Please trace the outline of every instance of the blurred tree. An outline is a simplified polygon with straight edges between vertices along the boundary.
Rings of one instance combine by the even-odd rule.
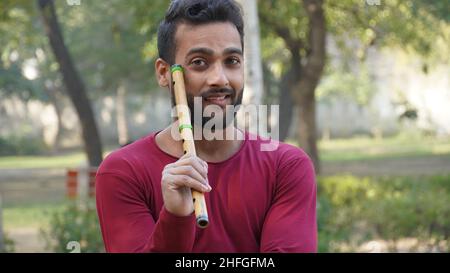
[[[301,146],[309,155],[313,161],[317,172],[320,172],[319,158],[316,141],[315,102],[315,89],[320,79],[325,63],[325,50],[326,24],[322,0],[303,0],[303,4],[301,8],[297,1],[260,1],[260,17],[265,27],[276,35],[283,39],[285,46],[291,55],[290,60],[290,70],[284,73],[281,80],[284,90],[280,90],[280,123],[284,125],[280,127],[280,138],[286,137],[286,132],[292,116],[292,105],[283,105],[282,102],[291,104],[292,99],[299,107],[299,142]],[[275,10],[279,11],[276,13],[272,12]]]
[[[395,46],[436,59],[448,59],[449,26],[448,1],[440,0],[427,1],[419,0],[387,0],[373,6],[367,5],[365,1],[353,0],[332,1],[306,0],[301,1],[287,0],[266,0],[258,2],[258,10],[261,21],[262,43],[262,53],[266,71],[270,71],[272,79],[278,79],[280,110],[280,138],[284,140],[291,123],[293,106],[300,106],[299,124],[300,144],[310,154],[318,168],[318,160],[315,131],[315,114],[316,88],[322,75],[326,65],[325,46],[325,30],[348,56],[356,56],[363,61],[368,47]],[[57,14],[63,19],[60,23],[68,49],[75,60],[77,69],[88,86],[89,96],[94,99],[106,94],[115,94],[118,103],[117,120],[121,144],[127,140],[127,127],[124,115],[126,103],[120,103],[131,92],[146,92],[149,86],[155,86],[152,61],[157,57],[156,38],[158,23],[163,17],[168,4],[166,0],[137,0],[130,2],[112,0],[107,2],[101,1],[82,2],[80,6],[57,5]],[[26,99],[32,97],[52,101],[52,95],[62,87],[62,80],[58,72],[58,64],[53,56],[39,21],[36,6],[30,0],[1,0],[0,5],[1,80],[0,96],[14,94]],[[35,80],[26,79],[22,70],[28,59],[37,59],[39,75]],[[356,94],[363,102],[368,95],[363,93],[370,89],[364,81],[358,81],[358,88],[347,96]],[[337,82],[343,77],[342,86],[352,86],[350,74],[346,70],[332,77]],[[321,93],[327,96],[337,93],[344,88],[334,88],[332,81],[326,81]],[[432,51],[435,43],[448,51],[442,52]],[[361,44],[356,50],[347,44],[354,40]],[[266,88],[273,94],[274,83],[271,79]],[[424,71],[429,71],[428,63],[424,63]]]
[[[147,25],[139,25],[135,19],[135,14],[141,11],[138,1],[135,5],[116,0],[105,2],[99,1],[85,2],[78,6],[56,5],[56,11],[63,20],[60,22],[65,41],[72,58],[76,60],[76,68],[88,86],[89,96],[93,102],[106,95],[116,95],[116,116],[119,139],[119,143],[123,145],[129,141],[127,129],[126,109],[128,92],[142,94],[156,85],[153,75],[153,66],[148,64],[156,57],[156,52],[152,46],[155,40],[151,36],[147,37],[145,31],[150,25],[147,20]],[[0,95],[7,96],[13,95],[25,99],[31,98],[53,103],[57,113],[61,112],[61,98],[62,78],[58,71],[58,64],[52,55],[46,37],[43,33],[36,6],[30,1],[7,1],[0,3],[1,12],[0,23],[0,41],[7,46],[2,48],[1,76],[0,81],[4,83],[0,89]],[[25,62],[31,60],[36,61],[37,78],[32,80],[23,77],[23,69]],[[149,10],[152,2],[147,2]]]
[[[36,28],[38,15],[37,11],[41,11],[41,14],[50,45],[58,65],[56,66],[61,73],[69,95],[78,115],[81,124],[83,141],[89,164],[93,166],[98,166],[102,159],[102,150],[101,143],[90,103],[87,97],[84,86],[73,64],[69,53],[65,45],[57,18],[53,1],[39,0],[34,3],[31,1],[22,0],[16,1],[6,0],[1,2],[0,24],[2,35],[5,33],[8,40],[2,39],[6,46],[2,51],[2,67],[14,67],[14,65],[22,65],[31,58],[39,59],[39,49],[46,46],[44,40],[45,35]],[[53,94],[55,84],[43,80],[40,87],[33,90],[39,90],[36,94]],[[24,90],[29,92],[30,88],[15,88],[20,85],[15,84],[9,93],[16,93],[23,94]],[[16,79],[21,79],[16,72]],[[51,65],[48,71],[52,70]],[[35,3],[38,4],[36,9]]]
[[[338,97],[354,101],[360,106],[364,106],[368,104],[375,90],[371,81],[368,69],[366,65],[359,65],[357,71],[353,72],[342,69],[337,71],[330,72],[329,76],[323,79],[322,83],[317,88],[317,97],[325,100],[329,100]]]
[[[152,41],[152,37],[148,37],[143,34],[135,18],[136,3],[129,4],[119,0],[112,0],[107,2],[97,1],[81,5],[76,10],[66,9],[60,14],[64,15],[67,32],[68,42],[71,46],[73,56],[77,59],[80,70],[88,85],[92,88],[93,98],[96,99],[102,96],[115,96],[115,110],[119,144],[123,145],[130,142],[126,114],[130,112],[127,109],[127,95],[147,93],[156,83],[153,75],[154,69],[151,61],[155,58],[155,53],[148,49],[147,42]]]
[[[243,104],[256,105],[261,105],[264,90],[263,83],[263,77],[261,57],[260,34],[259,22],[257,4],[257,0],[238,0],[242,7],[244,15],[244,32],[245,34],[244,39],[245,71],[245,89],[243,101]],[[256,113],[249,112],[250,124],[249,130],[255,133],[266,133],[264,132],[258,132],[258,128],[267,128],[266,125],[260,124],[267,121],[260,117],[259,120]]]
[[[82,130],[82,138],[84,142],[84,146],[90,166],[99,166],[102,160],[102,149],[100,137],[92,108],[86,93],[84,84],[74,65],[70,54],[65,44],[56,13],[54,4],[52,0],[38,0],[38,5],[49,42],[59,66],[67,91],[79,117]]]
[[[317,150],[315,112],[316,90],[326,64],[325,44],[326,36],[330,35],[342,50],[363,60],[370,46],[396,46],[406,50],[416,52],[424,56],[430,56],[435,42],[438,38],[445,39],[443,22],[448,22],[448,1],[442,0],[427,1],[421,0],[410,0],[406,1],[394,0],[380,1],[380,5],[368,5],[366,1],[352,0],[333,1],[311,0],[296,1],[292,0],[269,0],[259,2],[259,13],[264,37],[262,41],[264,61],[268,62],[271,69],[280,78],[280,140],[285,138],[291,123],[293,106],[297,105],[299,109],[298,123],[299,143],[313,160],[317,171],[320,172],[319,157]],[[361,45],[357,51],[347,45],[355,40]]]
[[[39,100],[45,103],[51,103],[54,107],[58,123],[55,142],[52,146],[54,151],[58,149],[63,129],[61,118],[62,108],[63,106],[61,102],[63,98],[61,77],[58,72],[58,66],[54,59],[51,55],[47,40],[41,29],[36,7],[32,1],[4,1],[0,3],[0,44],[2,44],[2,49],[0,57],[0,97],[15,97],[25,102],[31,99],[35,100]]]
[[[16,95],[23,100],[27,100],[31,98],[35,98],[46,99],[42,95],[36,83],[24,77],[23,69],[26,64],[26,61],[34,56],[36,48],[30,44],[37,44],[41,43],[43,39],[39,39],[38,35],[30,35],[35,32],[33,25],[33,19],[29,16],[33,11],[33,6],[30,2],[25,0],[17,1],[5,0],[0,3],[0,42],[1,46],[0,59],[0,96],[7,96]]]

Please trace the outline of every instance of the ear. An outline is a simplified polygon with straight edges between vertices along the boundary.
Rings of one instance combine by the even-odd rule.
[[[161,87],[168,87],[170,82],[170,65],[162,59],[160,58],[158,58],[155,63],[155,67],[156,75],[158,82]]]

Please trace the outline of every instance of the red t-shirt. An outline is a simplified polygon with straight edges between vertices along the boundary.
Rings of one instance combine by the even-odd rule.
[[[310,159],[301,149],[279,142],[275,151],[261,151],[261,144],[269,142],[256,136],[245,133],[245,140],[238,151],[227,160],[216,163],[208,163],[208,179],[213,191],[205,194],[210,224],[206,229],[197,228],[194,214],[184,217],[173,215],[164,208],[161,187],[161,175],[165,165],[175,162],[176,158],[162,151],[155,142],[154,133],[110,154],[103,162],[98,171],[96,181],[96,200],[101,229],[106,251],[112,252],[317,252],[316,193],[315,173]]]

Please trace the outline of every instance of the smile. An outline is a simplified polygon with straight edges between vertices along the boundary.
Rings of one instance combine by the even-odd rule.
[[[206,98],[204,98],[204,102],[205,101],[211,104],[215,104],[219,106],[224,107],[230,102],[230,95],[224,95],[220,96],[210,96]]]

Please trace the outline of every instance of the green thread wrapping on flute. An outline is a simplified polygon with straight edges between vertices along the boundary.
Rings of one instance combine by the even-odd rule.
[[[193,129],[192,125],[188,124],[181,124],[179,127],[179,132],[181,133],[182,130],[186,128],[188,128],[192,130]]]
[[[183,69],[181,65],[177,64],[173,65],[171,67],[171,73],[174,73],[176,71],[181,71],[183,74]]]

